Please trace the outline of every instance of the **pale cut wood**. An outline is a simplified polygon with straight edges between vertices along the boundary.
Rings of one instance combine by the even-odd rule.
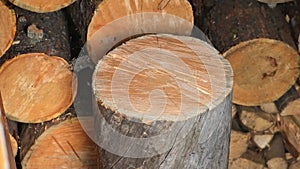
[[[100,149],[102,154],[103,168],[161,168],[168,169],[187,168],[191,169],[202,168],[227,168],[228,162],[231,113],[231,106],[230,97],[232,81],[230,65],[212,46],[198,39],[190,37],[163,34],[143,36],[129,41],[111,51],[98,62],[93,77],[93,88],[100,112],[96,112],[97,136],[103,139],[102,143],[109,142],[115,150],[123,150],[131,147],[134,142],[122,143],[118,143],[119,139],[110,136],[111,132],[105,129],[105,122],[122,135],[137,138],[150,138],[166,132],[173,126],[184,124],[184,128],[174,138],[179,139],[172,144],[169,139],[155,140],[155,144],[146,142],[143,148],[133,151],[144,152],[154,152],[153,156],[136,158],[113,154],[104,148]],[[163,95],[155,93],[158,89]],[[133,111],[130,105],[134,106]],[[191,129],[186,131],[186,127]]]
[[[16,19],[15,12],[7,7],[2,0],[0,2],[0,57],[8,50],[12,43],[14,39],[16,30]]]
[[[233,160],[238,158],[242,156],[241,155],[247,151],[249,140],[250,142],[250,134],[248,133],[244,133],[232,130],[231,132],[230,143],[230,147],[229,160]]]
[[[253,137],[253,142],[261,149],[265,149],[263,148],[269,147],[269,144],[273,137],[273,134],[266,134],[262,135],[256,134]]]
[[[81,117],[80,119],[72,117],[68,117],[66,118],[56,119],[53,124],[49,123],[45,125],[35,126],[38,128],[31,128],[29,124],[22,132],[21,141],[21,148],[20,153],[22,161],[21,160],[23,169],[34,169],[41,168],[45,169],[62,168],[82,169],[83,168],[98,168],[98,155],[97,146],[89,137],[81,127],[81,122],[90,125],[85,128],[90,134],[94,131],[93,119],[88,117],[87,118]],[[38,131],[41,127],[43,128],[44,132]],[[36,138],[35,138],[38,134],[42,134]]]
[[[299,75],[299,56],[296,50],[283,42],[271,39],[259,38],[248,41],[242,42],[226,51],[224,54],[231,64],[234,72],[234,79],[233,102],[237,104],[248,106],[254,106],[275,101],[291,88]]]
[[[288,103],[287,105],[282,111],[280,115],[285,116],[289,115],[293,115],[297,118],[299,119],[298,123],[299,121],[299,125],[300,123],[300,98],[297,99]]]
[[[229,163],[229,167],[227,168],[232,169],[243,169],[241,168],[246,169],[266,169],[263,164],[256,163],[250,160],[242,158],[237,158],[239,159],[234,160]]]
[[[16,156],[17,154],[18,148],[18,144],[15,138],[10,134],[9,135],[10,142],[12,149],[13,155]]]
[[[193,24],[194,20],[192,8],[190,4],[187,0],[154,0],[140,1],[118,0],[103,0],[97,7],[89,24],[87,34],[88,49],[89,55],[95,63],[111,49],[117,43],[138,35],[153,33],[165,33],[181,35],[190,35],[194,26]],[[102,48],[105,48],[104,51],[99,51],[99,42]],[[117,12],[113,10],[118,9]]]
[[[4,63],[0,69],[0,89],[2,93],[4,106],[8,118],[16,121],[30,123],[38,123],[50,120],[64,113],[73,102],[76,91],[77,80],[70,70],[69,65],[64,59],[55,56],[51,56],[41,53],[29,53],[20,55]]]
[[[30,11],[40,13],[44,13],[56,11],[68,6],[77,0],[53,0],[49,1],[45,0],[9,0],[10,2],[19,7]]]
[[[269,130],[271,130],[271,127],[275,125],[275,121],[274,117],[270,114],[260,111],[260,110],[253,107],[242,107],[242,109],[239,116],[240,120],[244,126],[245,126],[250,130],[257,132],[261,132]]]
[[[300,152],[300,126],[295,119],[291,116],[283,116],[281,119],[280,129],[283,136],[285,140],[285,144],[287,149],[294,157],[298,157]]]
[[[270,103],[265,103],[260,105],[260,107],[264,112],[273,114],[278,113],[279,113],[279,111],[274,102],[268,102]]]

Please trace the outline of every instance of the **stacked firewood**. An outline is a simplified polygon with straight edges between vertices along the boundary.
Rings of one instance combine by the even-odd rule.
[[[205,8],[209,12],[204,17],[205,21],[202,27],[209,36],[213,43],[223,54],[225,58],[229,60],[232,66],[234,74],[232,121],[229,168],[282,168],[299,168],[300,139],[299,135],[300,129],[299,116],[300,118],[299,85],[299,43],[298,39],[299,35],[299,9],[300,1],[291,1],[284,3],[286,1],[273,1],[234,0],[215,3]]]
[[[8,1],[0,0],[0,89],[6,114],[16,161],[18,168],[180,168],[226,168],[228,154],[229,168],[291,168],[299,168],[300,138],[300,91],[299,62],[300,20],[299,9],[300,1],[234,0],[227,1],[207,0],[151,0],[147,1],[101,0],[90,1],[86,0],[43,1],[15,0]],[[105,119],[113,129],[129,137],[148,138],[168,130],[170,125],[178,121],[192,127],[182,142],[168,151],[152,157],[135,158],[119,156],[96,145],[86,132],[95,134],[94,138],[102,137],[103,131],[99,130]],[[142,114],[133,114],[121,108],[128,104],[121,99],[120,105],[112,104],[113,96],[123,98],[126,93],[113,93],[109,92],[116,71],[125,70],[121,77],[128,76],[136,70],[137,65],[146,67],[145,62],[150,63],[150,68],[143,71],[133,78],[130,94],[134,95],[133,102]],[[211,97],[217,105],[210,110],[191,112],[186,119],[174,119],[173,114],[178,115],[181,92],[187,92],[190,97],[196,99],[189,88],[181,89],[176,80],[183,80],[186,86],[192,82],[191,77],[197,80],[195,88],[199,89],[201,98],[206,105]],[[137,50],[142,50],[146,47],[167,50],[177,54],[193,71],[201,74],[188,74],[177,65],[176,58],[165,61],[180,74],[173,80],[169,74],[162,70],[161,55],[171,59],[170,55],[156,54],[148,50],[136,57],[141,58],[132,61],[130,66],[121,68],[116,65],[129,58]],[[89,51],[94,68],[86,67],[82,70],[73,70],[73,64],[81,58],[77,58],[85,42],[88,48],[98,49],[98,39],[112,38],[112,43],[102,44],[105,56],[98,55],[98,51]],[[160,102],[167,96],[166,112],[162,113],[162,120],[148,112],[150,92],[155,89],[160,89],[168,93],[163,97],[157,97]],[[96,106],[102,111],[94,116],[87,112],[77,113],[73,104],[87,102],[79,99],[83,96],[92,97],[92,93],[96,95]],[[192,26],[185,23],[193,23],[204,31],[217,51],[206,42],[190,37]],[[133,15],[116,26],[106,27],[128,14]],[[227,61],[231,64],[233,75],[232,107],[230,106],[232,76]],[[93,83],[78,83],[89,73]],[[126,80],[121,78],[117,86],[118,91],[124,88]],[[224,64],[226,79],[221,79],[220,63]],[[135,18],[131,17],[142,12],[148,12],[153,14]],[[219,51],[226,60],[220,62],[213,57],[219,57]],[[196,105],[193,101],[186,102],[191,110]],[[132,145],[112,144],[116,149]],[[196,56],[202,57],[208,64],[197,61]],[[232,121],[230,134],[230,107],[232,108]],[[218,79],[217,84],[211,79],[204,79],[209,76]],[[190,48],[204,52],[203,57]],[[206,69],[214,69],[213,73],[202,71]],[[190,119],[198,121],[198,123],[190,123]],[[81,122],[89,125],[81,128]],[[91,91],[81,90],[87,86]],[[161,34],[152,35],[156,33],[166,33],[174,35]],[[79,74],[87,70],[83,77]],[[212,86],[218,89],[213,93]],[[149,151],[155,148],[150,146]],[[160,58],[155,60],[150,57]]]

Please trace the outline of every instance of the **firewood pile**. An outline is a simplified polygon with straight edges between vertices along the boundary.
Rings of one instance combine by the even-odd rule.
[[[154,0],[142,1],[116,0],[55,0],[51,1],[13,0],[0,0],[0,89],[3,106],[8,123],[9,139],[3,137],[0,121],[0,145],[6,140],[10,140],[11,151],[14,157],[10,157],[0,146],[0,168],[34,169],[39,168],[104,168],[202,168],[295,169],[300,168],[300,50],[300,0]],[[173,142],[165,139],[147,144],[145,149],[134,151],[136,155],[126,155],[133,145],[112,139],[110,131],[104,131],[105,120],[112,129],[128,137],[139,138],[150,138],[171,130],[174,124],[182,124]],[[86,49],[90,55],[88,66],[76,67],[79,62],[88,63],[82,56]],[[114,151],[100,146],[95,140],[109,142]],[[205,33],[199,37],[194,35],[195,30],[194,24]],[[139,153],[155,151],[157,154],[139,157]],[[75,104],[94,105],[89,112],[85,106],[77,108]],[[125,147],[126,151],[123,155],[114,153]],[[129,110],[131,103],[138,113]],[[164,103],[163,112],[158,116],[162,103]],[[13,164],[5,158],[14,158]],[[157,90],[163,91],[164,94],[152,92]],[[183,111],[187,114],[179,116]]]

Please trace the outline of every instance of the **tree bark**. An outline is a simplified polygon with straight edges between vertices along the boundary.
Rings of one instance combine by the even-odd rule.
[[[59,56],[63,58],[68,61],[71,59],[69,41],[69,36],[66,18],[63,11],[59,11],[50,13],[41,14],[28,11],[21,9],[17,7],[13,6],[13,10],[14,9],[17,16],[17,29],[15,38],[12,46],[0,60],[0,64],[4,64],[4,61],[14,57],[20,54],[30,53],[35,52],[44,53],[50,56]]]
[[[200,40],[188,37],[165,35],[149,35],[128,41],[127,43],[116,48],[104,57],[97,65],[93,78],[93,87],[99,110],[95,112],[96,116],[96,129],[103,168],[165,168],[227,168],[228,162],[231,111],[231,68],[215,49]],[[198,112],[194,109],[200,103],[195,100],[192,104],[188,101],[180,103],[178,91],[185,93],[187,89],[183,85],[179,90],[172,81],[177,78],[189,82],[189,77],[195,78],[198,87],[203,91],[198,94],[202,100]],[[169,54],[165,56],[170,59],[167,63],[173,66],[165,68],[163,63],[158,64],[160,54],[153,51],[143,52],[135,56],[134,64],[129,60],[133,53],[147,50],[148,47],[171,51],[176,57],[171,58]],[[154,114],[160,111],[161,96],[153,96],[149,104],[147,95],[156,89],[165,92],[166,102],[165,107],[158,117]],[[173,61],[177,59],[181,59],[192,71],[185,70],[182,72],[176,69],[180,67]],[[142,138],[147,140],[153,137],[163,135],[171,130],[169,137],[152,141],[140,142]],[[199,90],[194,88],[189,88],[189,98],[194,98],[193,94]],[[189,104],[182,111],[188,114],[180,116],[180,105]],[[222,90],[221,94],[216,91],[211,93],[210,85],[218,86],[216,90]],[[208,99],[212,98],[213,107],[206,109]],[[138,112],[128,110],[128,105],[134,105]],[[134,73],[134,77],[127,86],[127,77]],[[210,79],[210,84],[199,82],[198,75],[205,81]],[[216,82],[215,78],[222,79],[221,75],[225,76],[221,83]],[[207,56],[215,61],[204,63]],[[131,102],[127,103],[127,99],[121,99],[128,94]],[[120,78],[117,74],[119,70],[124,73]],[[145,109],[150,105],[153,110],[149,112]],[[209,77],[206,73],[213,67]],[[128,140],[123,140],[121,136],[127,136]],[[121,63],[129,63],[124,68]],[[120,104],[110,100],[121,101]],[[136,67],[142,69],[137,72]],[[118,76],[120,79],[111,79]],[[172,76],[173,71],[178,72]],[[220,67],[213,65],[218,63]],[[197,60],[199,55],[201,61]],[[146,67],[143,63],[148,63]],[[139,58],[145,56],[148,58]],[[189,48],[184,44],[188,44]],[[185,78],[182,78],[183,73]]]
[[[202,27],[215,46],[220,52],[224,52],[233,46],[241,42],[249,40],[256,38],[269,38],[283,41],[295,48],[295,44],[293,39],[289,25],[286,21],[284,16],[279,8],[270,9],[266,4],[260,3],[256,1],[250,0],[235,0],[229,1],[223,0],[218,2],[215,6],[213,6],[208,15],[204,19],[204,23]]]

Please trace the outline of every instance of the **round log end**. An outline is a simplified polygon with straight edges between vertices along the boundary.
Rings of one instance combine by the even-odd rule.
[[[190,4],[187,0],[169,1],[171,0],[158,0],[136,1],[110,0],[103,0],[97,7],[95,11],[91,21],[88,27],[87,40],[91,39],[92,35],[101,28],[109,23],[124,17],[128,16],[128,20],[124,20],[123,23],[114,28],[117,29],[124,34],[128,32],[135,32],[130,36],[139,34],[150,33],[170,33],[185,34],[190,34],[193,27],[191,26],[194,20],[192,8]],[[179,23],[178,17],[191,23],[191,25],[187,25],[186,23]],[[109,34],[116,36],[116,31],[110,31],[114,34]],[[135,14],[136,17],[131,17]],[[116,12],[115,9],[119,9]]]
[[[64,113],[73,101],[76,93],[77,83],[76,78],[70,70],[69,65],[64,59],[55,56],[51,56],[41,53],[31,53],[20,55],[4,63],[0,69],[0,88],[3,99],[4,106],[8,118],[15,121],[30,123],[38,123],[50,120]]]
[[[49,1],[43,0],[9,0],[10,2],[19,7],[30,11],[40,13],[44,13],[56,11],[68,6],[77,0],[53,0]]]
[[[256,106],[265,103],[271,102],[276,100],[284,94],[295,82],[299,74],[299,55],[293,48],[280,41],[264,38],[260,38],[240,43],[224,53],[225,58],[230,62],[234,72],[234,79],[233,102],[237,104],[248,106]]]
[[[65,168],[97,168],[98,153],[96,144],[87,136],[85,132],[81,127],[81,122],[83,122],[90,125],[88,130],[93,130],[93,119],[87,118],[81,118],[80,121],[76,118],[73,118],[62,122],[56,125],[52,126],[48,129],[36,140],[34,144],[26,154],[22,161],[22,167],[27,169],[44,168],[42,169]]]
[[[15,12],[11,9],[9,9],[1,0],[0,3],[0,57],[8,50],[12,43],[14,39],[16,31],[16,19]]]
[[[190,37],[163,34],[161,35],[152,35],[144,36],[129,41],[110,52],[101,60],[97,64],[93,77],[93,88],[97,101],[100,105],[113,111],[118,112],[128,117],[140,119],[144,121],[163,120],[174,121],[187,119],[212,109],[217,105],[222,102],[231,91],[232,78],[230,64],[211,46],[203,41]]]

